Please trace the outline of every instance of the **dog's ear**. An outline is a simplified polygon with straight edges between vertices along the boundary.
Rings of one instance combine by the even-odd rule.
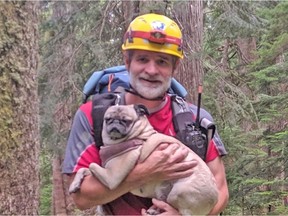
[[[138,116],[149,115],[149,112],[147,108],[145,108],[147,107],[141,104],[137,104],[133,106],[135,107],[134,108]]]

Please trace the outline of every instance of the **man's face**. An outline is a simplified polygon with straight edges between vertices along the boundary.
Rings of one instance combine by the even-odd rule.
[[[173,58],[171,55],[155,52],[140,50],[134,50],[129,67],[130,77],[130,82],[132,86],[139,94],[148,99],[154,99],[159,97],[163,97],[165,93],[168,89],[170,87],[173,69]],[[126,59],[126,65],[128,62]]]

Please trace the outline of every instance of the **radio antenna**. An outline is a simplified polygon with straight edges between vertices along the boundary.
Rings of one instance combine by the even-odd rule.
[[[200,127],[200,115],[201,101],[201,97],[203,89],[202,85],[199,85],[198,88],[198,99],[197,104],[198,102],[197,107],[197,113],[196,117],[195,124],[196,129],[199,129]]]

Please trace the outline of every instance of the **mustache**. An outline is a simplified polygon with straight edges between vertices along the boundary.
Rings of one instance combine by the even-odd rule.
[[[140,75],[139,78],[140,79],[142,79],[154,82],[156,81],[159,82],[164,82],[164,80],[161,76],[157,75],[150,75],[146,74],[148,75],[142,74],[144,75]]]

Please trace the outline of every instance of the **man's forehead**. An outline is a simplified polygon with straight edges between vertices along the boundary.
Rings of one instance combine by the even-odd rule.
[[[151,51],[139,50],[135,50],[135,51],[134,55],[137,56],[142,56],[146,57],[144,56],[148,57],[150,56],[153,57],[157,57],[165,59],[172,59],[172,56],[168,54],[157,52]]]

